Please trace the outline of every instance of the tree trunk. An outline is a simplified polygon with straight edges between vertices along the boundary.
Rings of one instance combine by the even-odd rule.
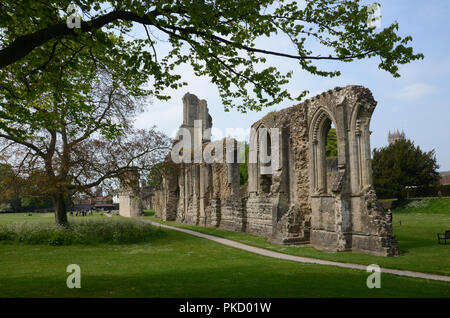
[[[64,226],[68,226],[67,214],[67,210],[65,198],[64,194],[60,193],[57,194],[53,196],[53,197],[55,213],[55,220],[56,224]]]

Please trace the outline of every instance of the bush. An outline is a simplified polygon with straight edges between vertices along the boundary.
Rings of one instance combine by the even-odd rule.
[[[448,185],[441,185],[439,188],[439,189],[441,192],[442,196],[450,196],[450,184],[446,184]]]
[[[402,199],[406,198],[407,194],[406,190],[413,186],[418,192],[418,196],[430,196],[432,191],[430,185],[435,185],[439,178],[439,175],[436,171],[438,167],[434,151],[424,152],[410,140],[399,140],[386,147],[378,149],[374,149],[373,154],[372,166],[373,174],[373,183],[376,191],[379,198],[395,198]]]
[[[153,216],[155,215],[155,211],[153,210],[143,210],[143,214],[146,216]]]
[[[438,197],[440,191],[440,194],[444,197],[449,197],[450,195],[450,185],[441,185],[433,187],[415,188],[406,189],[405,192],[405,197],[413,198],[418,197]]]
[[[0,212],[7,212],[12,211],[12,208],[10,203],[0,203]]]
[[[85,245],[106,244],[127,244],[145,242],[161,236],[163,232],[149,224],[135,220],[125,219],[110,219],[106,220],[73,220],[68,227],[64,227],[44,222],[36,222],[32,223],[28,222],[18,224],[0,225],[0,241],[31,244],[64,245],[81,244]]]

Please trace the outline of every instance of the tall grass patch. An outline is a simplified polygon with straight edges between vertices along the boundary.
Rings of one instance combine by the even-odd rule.
[[[147,242],[162,236],[163,232],[150,224],[130,219],[90,219],[86,220],[72,220],[67,228],[54,224],[46,222],[29,222],[0,225],[0,242],[35,244],[58,245],[68,245],[81,244],[85,245],[108,244],[129,244]]]

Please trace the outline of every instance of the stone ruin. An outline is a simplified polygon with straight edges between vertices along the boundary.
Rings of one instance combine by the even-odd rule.
[[[386,219],[384,211],[377,199],[372,183],[370,136],[369,126],[372,114],[377,103],[369,90],[361,86],[348,86],[327,91],[300,104],[277,112],[270,113],[252,125],[253,132],[250,137],[250,156],[258,159],[248,165],[248,182],[240,187],[240,172],[237,160],[237,143],[226,140],[211,142],[209,132],[212,125],[206,102],[189,93],[183,97],[184,113],[182,128],[194,131],[196,120],[202,120],[201,134],[192,133],[192,141],[205,149],[219,143],[226,146],[225,155],[234,154],[235,160],[230,163],[217,162],[207,163],[202,160],[176,164],[168,156],[166,169],[159,188],[155,190],[153,202],[157,217],[167,221],[172,221],[244,232],[266,237],[274,242],[282,244],[310,244],[319,249],[330,251],[355,251],[384,256],[398,255],[396,240],[392,233],[392,226]],[[326,160],[327,135],[332,123],[336,129],[338,153],[337,160]],[[277,154],[278,162],[270,167],[260,161],[258,154],[261,150]],[[263,146],[261,136],[267,139]]]
[[[136,217],[142,215],[142,200],[140,195],[140,191],[139,182],[140,176],[137,168],[131,168],[126,171],[122,173],[120,182],[119,205],[119,215],[126,217]]]

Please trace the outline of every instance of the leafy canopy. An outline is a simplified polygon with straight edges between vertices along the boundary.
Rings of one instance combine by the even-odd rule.
[[[182,0],[166,1],[80,0],[72,1],[82,10],[81,28],[67,28],[67,17],[73,12],[66,10],[71,1],[63,0],[44,1],[24,0],[22,1],[3,1],[0,5],[0,68],[1,98],[7,101],[15,94],[39,95],[49,91],[49,85],[58,80],[66,98],[78,98],[85,88],[73,85],[70,78],[59,80],[60,63],[65,63],[76,76],[88,75],[79,72],[93,63],[106,65],[130,92],[138,95],[147,94],[162,99],[170,98],[163,91],[167,88],[177,89],[186,84],[177,66],[188,63],[193,67],[196,75],[205,75],[217,86],[226,110],[234,107],[243,112],[277,104],[286,99],[300,99],[308,93],[304,88],[298,96],[291,96],[284,86],[292,76],[292,71],[284,74],[266,63],[266,56],[275,56],[297,60],[301,69],[318,76],[331,77],[340,75],[339,70],[320,69],[315,62],[323,60],[337,60],[346,62],[373,57],[380,58],[379,68],[400,77],[398,65],[422,58],[422,54],[414,53],[408,43],[413,39],[409,36],[402,37],[397,34],[399,26],[394,23],[379,31],[368,25],[369,12],[360,0],[323,0],[307,1],[304,6],[297,1],[275,0]],[[281,33],[292,45],[292,52],[258,46],[259,40],[271,38]],[[22,119],[31,114],[28,110],[4,104],[0,117],[4,120]]]

